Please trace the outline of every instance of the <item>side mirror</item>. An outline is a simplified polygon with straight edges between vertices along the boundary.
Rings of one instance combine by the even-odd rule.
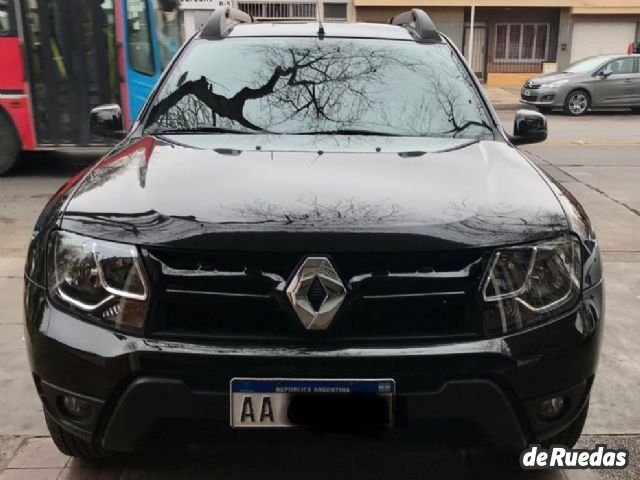
[[[597,76],[602,79],[607,79],[612,73],[611,71],[603,70],[602,70],[597,73]]]
[[[546,140],[548,135],[547,124],[545,116],[538,112],[524,109],[517,112],[514,123],[514,134],[509,138],[514,145],[522,145],[542,142]]]
[[[95,108],[91,110],[89,119],[90,129],[90,134],[105,138],[120,139],[124,138],[125,134],[122,111],[119,105],[115,104],[107,104]]]

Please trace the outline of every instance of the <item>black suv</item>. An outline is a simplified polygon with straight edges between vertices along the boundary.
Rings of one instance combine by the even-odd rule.
[[[26,338],[33,375],[52,437],[63,453],[100,458],[114,451],[131,451],[146,432],[168,418],[250,436],[249,429],[281,428],[332,431],[413,431],[426,440],[447,432],[516,450],[530,442],[574,444],[585,422],[603,327],[603,283],[598,245],[587,216],[573,197],[530,162],[514,145],[545,140],[546,119],[537,112],[517,112],[514,134],[507,136],[460,53],[420,9],[398,15],[389,24],[254,24],[247,14],[226,8],[217,10],[206,27],[185,45],[165,73],[131,130],[107,156],[65,185],[52,199],[36,223],[25,272]],[[92,132],[105,136],[121,135],[123,118],[118,107],[110,104],[91,112]]]

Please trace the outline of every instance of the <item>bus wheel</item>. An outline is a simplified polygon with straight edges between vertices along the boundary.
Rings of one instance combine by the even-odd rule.
[[[0,176],[6,173],[14,167],[18,159],[20,152],[20,142],[14,127],[12,123],[6,118],[2,111],[0,111]]]

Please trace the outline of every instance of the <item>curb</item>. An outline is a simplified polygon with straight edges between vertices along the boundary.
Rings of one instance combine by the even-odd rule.
[[[496,111],[513,110],[525,109],[529,109],[533,108],[525,104],[517,102],[513,102],[515,103],[492,103],[493,107]]]

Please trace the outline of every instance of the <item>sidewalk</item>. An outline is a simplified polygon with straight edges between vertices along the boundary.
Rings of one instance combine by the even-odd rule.
[[[482,85],[491,102],[496,110],[514,110],[522,108],[526,108],[524,104],[520,103],[520,87],[497,87]]]

